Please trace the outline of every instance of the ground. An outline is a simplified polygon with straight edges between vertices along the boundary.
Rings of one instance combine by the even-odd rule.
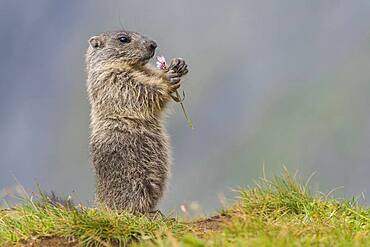
[[[170,246],[304,246],[370,246],[370,208],[361,207],[355,199],[348,201],[337,201],[324,194],[314,195],[308,192],[308,185],[302,185],[286,173],[283,177],[276,177],[270,180],[263,178],[255,188],[240,190],[240,198],[232,207],[222,210],[211,217],[189,221],[178,219],[162,217],[148,218],[144,216],[136,216],[104,209],[88,208],[81,206],[66,207],[50,203],[46,197],[42,195],[37,199],[29,198],[21,205],[9,210],[0,210],[0,245],[9,246],[15,245],[24,246]]]

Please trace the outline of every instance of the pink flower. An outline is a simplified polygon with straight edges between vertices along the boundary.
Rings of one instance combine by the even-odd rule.
[[[157,68],[161,69],[162,70],[166,70],[167,68],[167,64],[164,56],[158,56],[156,57],[157,61],[156,64]]]

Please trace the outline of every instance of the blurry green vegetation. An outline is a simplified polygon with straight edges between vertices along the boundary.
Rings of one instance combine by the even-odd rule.
[[[307,185],[302,185],[287,173],[282,176],[269,180],[262,178],[255,188],[240,190],[240,196],[235,204],[231,208],[223,210],[213,217],[188,221],[177,219],[156,217],[152,219],[101,209],[85,208],[80,206],[72,207],[51,204],[46,197],[42,195],[37,200],[29,199],[22,205],[10,210],[0,210],[0,244],[27,243],[47,243],[52,240],[54,246],[72,246],[80,244],[87,246],[123,246],[130,244],[137,246],[309,246],[313,245],[322,246],[370,246],[370,209],[359,206],[355,200],[340,202],[333,199],[328,199],[329,195],[322,195],[313,196],[308,190]]]

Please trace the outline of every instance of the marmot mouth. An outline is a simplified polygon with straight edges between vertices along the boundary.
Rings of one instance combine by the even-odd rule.
[[[152,59],[155,54],[155,51],[153,51],[151,52],[145,56],[143,58],[144,61],[147,61],[151,59],[151,57]]]

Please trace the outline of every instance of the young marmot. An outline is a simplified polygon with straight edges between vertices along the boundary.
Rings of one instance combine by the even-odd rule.
[[[136,32],[125,31],[104,32],[89,39],[89,47],[86,54],[87,74],[87,87],[89,99],[91,106],[91,119],[90,154],[97,180],[96,198],[98,204],[106,206],[113,209],[135,213],[148,213],[154,211],[165,189],[170,165],[170,153],[169,140],[163,125],[162,119],[165,107],[171,98],[171,94],[180,86],[180,78],[188,72],[186,63],[181,59],[173,59],[168,70],[164,71],[150,67],[146,64],[154,55],[157,44],[153,41]]]

